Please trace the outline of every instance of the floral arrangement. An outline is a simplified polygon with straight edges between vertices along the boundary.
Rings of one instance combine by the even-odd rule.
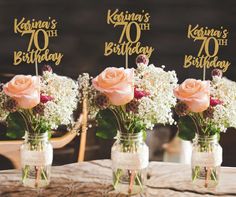
[[[191,161],[192,165],[192,179],[195,184],[202,187],[214,187],[219,183],[220,166],[222,162],[222,148],[218,142],[221,132],[225,132],[228,127],[236,127],[236,83],[226,78],[222,78],[222,72],[218,69],[214,69],[212,72],[212,81],[204,81],[193,79],[186,79],[184,82],[174,89],[174,93],[178,101],[175,107],[175,111],[180,117],[178,122],[179,132],[179,137],[185,140],[193,140],[192,157]]]
[[[81,103],[86,98],[88,101],[89,120],[96,120],[96,135],[102,138],[114,138],[116,135],[116,141],[112,147],[111,153],[113,176],[113,186],[118,191],[127,194],[136,194],[144,190],[146,168],[148,164],[148,148],[144,142],[147,130],[153,128],[155,124],[159,123],[164,124],[170,124],[174,123],[171,109],[176,103],[176,99],[173,93],[173,88],[177,87],[177,80],[176,73],[172,71],[165,72],[163,68],[156,67],[153,65],[148,65],[149,61],[145,55],[141,55],[136,58],[137,69],[108,67],[95,78],[91,77],[86,72],[78,77]]]
[[[225,132],[227,128],[232,127],[236,128],[236,83],[224,77],[222,79],[222,72],[218,69],[214,69],[212,72],[212,81],[204,81],[192,79],[187,79],[180,85],[174,89],[174,94],[178,100],[175,109],[176,113],[180,116],[179,125],[179,136],[186,140],[191,140],[195,137],[195,133],[205,136],[212,136],[216,134],[218,135],[222,132]]]
[[[143,55],[141,55],[136,58],[137,68],[128,69],[111,67],[106,68],[101,74],[94,78],[90,77],[86,72],[78,77],[81,103],[84,97],[88,98],[89,110],[89,119],[96,119],[98,124],[97,131],[97,136],[105,138],[114,137],[118,131],[128,133],[144,132],[148,129],[152,129],[154,125],[158,123],[167,124],[167,123],[172,124],[173,123],[171,107],[175,106],[176,100],[172,90],[177,86],[177,79],[175,71],[170,71],[166,72],[163,68],[156,67],[153,65],[148,65],[149,60]],[[114,124],[115,121],[118,124]]]
[[[18,138],[24,135],[25,131],[37,134],[38,133],[44,133],[56,128],[60,125],[69,125],[73,124],[73,120],[72,116],[73,112],[77,107],[78,99],[78,86],[76,82],[69,78],[53,73],[50,66],[44,66],[42,76],[20,75],[16,75],[12,80],[5,84],[1,84],[0,99],[0,121],[6,121],[7,125],[7,136],[14,138]]]

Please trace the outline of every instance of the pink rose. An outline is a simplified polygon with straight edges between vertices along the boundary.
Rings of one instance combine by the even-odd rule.
[[[174,95],[181,101],[188,105],[190,111],[195,112],[201,112],[205,110],[209,107],[210,103],[210,82],[208,81],[204,81],[192,79],[186,79],[183,83],[174,89]]]
[[[32,108],[38,104],[39,104],[40,100],[40,81],[39,77],[28,75],[16,75],[11,81],[4,85],[3,90],[5,94],[17,101],[19,107],[26,109],[28,109]]]
[[[102,73],[92,80],[93,85],[95,89],[105,94],[109,99],[111,103],[112,104],[117,106],[122,105],[124,105],[131,101],[134,97],[134,70],[132,69],[117,68],[113,67],[110,67],[105,69]]]

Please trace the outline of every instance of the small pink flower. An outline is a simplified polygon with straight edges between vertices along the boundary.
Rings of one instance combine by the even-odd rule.
[[[43,103],[43,104],[48,102],[49,101],[53,100],[53,97],[48,95],[42,95],[41,93],[40,98],[40,102]]]
[[[214,107],[215,106],[222,104],[223,104],[223,101],[219,100],[220,99],[210,97],[210,106]]]
[[[137,65],[140,64],[148,65],[149,61],[148,57],[146,55],[142,54],[141,54],[139,55],[138,55],[136,59],[136,63]]]
[[[139,90],[135,87],[134,90],[134,98],[138,99],[142,99],[140,98],[148,96],[151,94],[145,91]]]
[[[43,72],[47,72],[45,71],[52,73],[53,71],[51,66],[49,65],[44,65],[42,69]]]

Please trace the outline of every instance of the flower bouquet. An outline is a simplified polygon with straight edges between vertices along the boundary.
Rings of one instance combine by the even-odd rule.
[[[22,179],[24,186],[37,187],[42,187],[48,185],[50,180],[50,172],[53,156],[53,148],[48,140],[51,134],[51,129],[56,129],[60,125],[71,125],[73,122],[72,115],[73,111],[77,106],[78,87],[77,83],[67,77],[59,76],[53,73],[51,67],[45,65],[42,76],[20,75],[16,75],[13,79],[4,85],[1,86],[0,97],[0,119],[7,122],[7,136],[13,138],[20,138],[24,136],[25,140],[21,148]]]
[[[147,130],[153,128],[155,124],[160,123],[164,124],[168,123],[173,124],[171,107],[175,106],[176,100],[173,94],[173,89],[177,84],[177,79],[174,71],[166,71],[153,65],[148,65],[148,60],[143,54],[136,58],[137,69],[129,69],[110,67],[106,68],[101,74],[94,78],[90,77],[87,73],[79,76],[79,87],[81,94],[80,99],[84,97],[88,98],[89,110],[89,118],[97,121],[96,135],[103,138],[115,138],[117,139],[112,148],[111,154],[113,173],[113,184],[115,189],[120,192],[128,194],[142,193],[146,176],[146,169],[148,165],[148,148],[144,142]]]
[[[236,127],[236,83],[225,78],[222,78],[222,72],[218,69],[214,69],[212,72],[212,81],[204,81],[192,79],[187,79],[180,85],[174,89],[174,93],[178,100],[175,109],[176,112],[180,117],[178,124],[179,130],[179,137],[185,140],[193,140],[192,161],[192,179],[196,186],[215,187],[219,181],[220,168],[222,161],[222,149],[218,142],[219,138],[221,132],[225,132],[228,127]]]

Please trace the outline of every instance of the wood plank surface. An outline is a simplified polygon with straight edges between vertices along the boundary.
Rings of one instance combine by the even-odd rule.
[[[65,197],[121,197],[125,196],[114,191],[111,184],[112,180],[111,175],[111,160],[98,160],[96,161],[84,162],[55,167],[52,168],[52,178],[51,183],[48,188],[36,190],[24,187],[20,184],[20,171],[16,170],[0,171],[0,197],[7,197]],[[167,163],[155,162],[151,162],[148,169],[148,175],[147,188],[145,194],[136,196],[159,197],[198,197],[202,196],[206,197],[217,196],[226,196],[224,197],[236,196],[236,168],[221,167],[221,180],[219,186],[214,190],[194,188],[190,179],[190,166],[181,164]]]

